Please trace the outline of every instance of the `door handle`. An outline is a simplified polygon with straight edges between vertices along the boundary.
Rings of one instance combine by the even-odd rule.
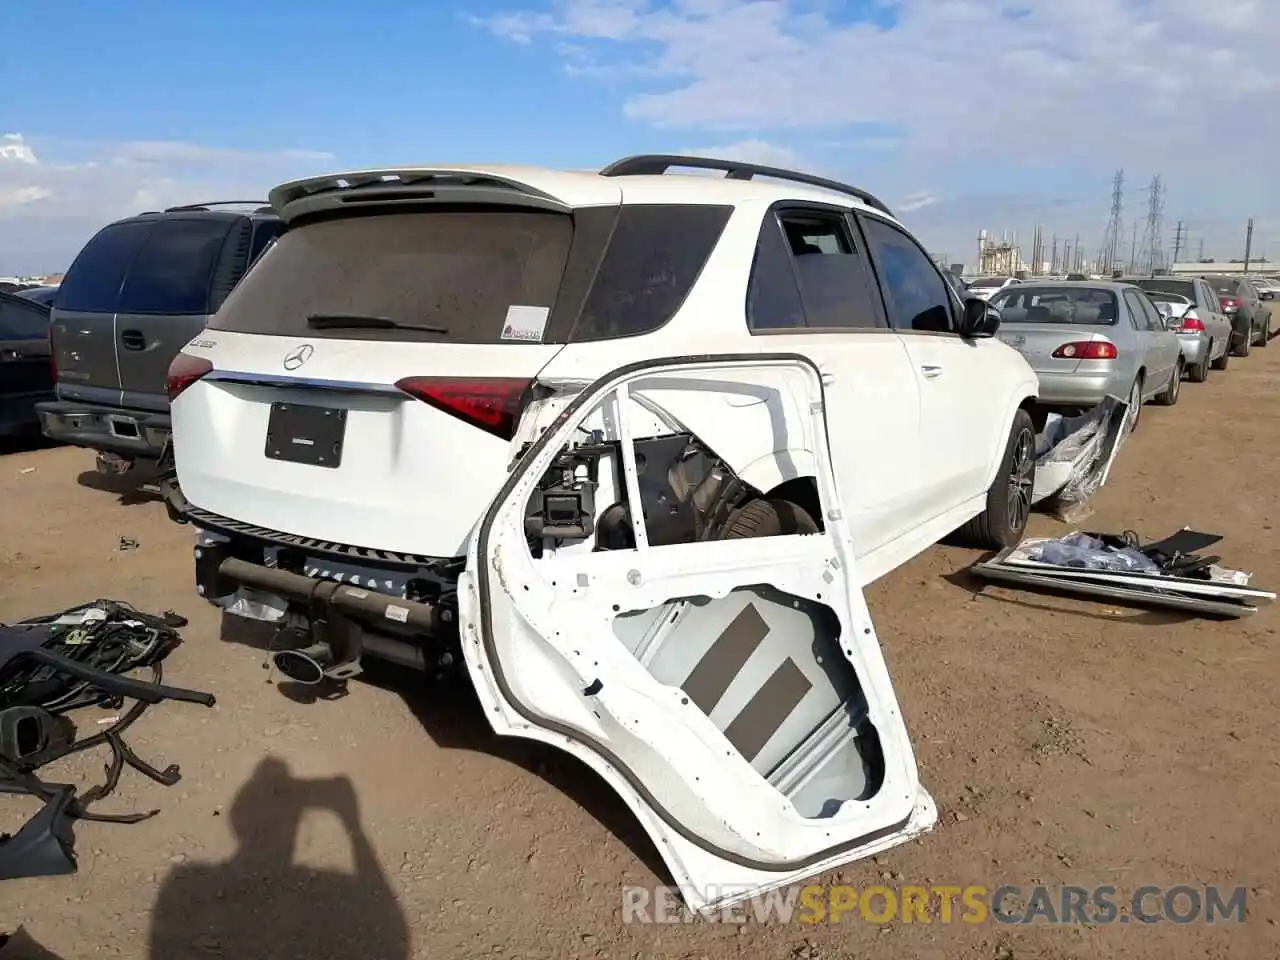
[[[145,339],[141,331],[135,330],[126,330],[121,332],[121,341],[127,350],[144,350],[146,345]]]
[[[935,365],[922,365],[921,370],[925,378],[930,380],[935,379],[943,373],[943,367]]]

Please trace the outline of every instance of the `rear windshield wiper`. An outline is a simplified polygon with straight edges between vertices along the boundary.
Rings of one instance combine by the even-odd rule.
[[[388,317],[372,315],[346,314],[327,314],[318,313],[308,315],[307,320],[308,326],[315,329],[390,329],[413,330],[444,335],[448,334],[448,329],[443,326],[408,323],[398,321]]]

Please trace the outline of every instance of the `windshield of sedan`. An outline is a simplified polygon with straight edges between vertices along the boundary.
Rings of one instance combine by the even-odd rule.
[[[1007,277],[985,277],[973,280],[970,284],[970,288],[998,288],[1009,282],[1011,278]]]
[[[1234,295],[1237,291],[1238,280],[1230,277],[1206,277],[1207,282],[1212,286],[1216,293],[1229,296]]]
[[[1156,292],[1162,292],[1181,295],[1194,300],[1194,280],[1167,279],[1163,278],[1140,278],[1131,282],[1143,289],[1153,299],[1157,299]]]
[[[1186,295],[1157,290],[1149,290],[1145,292],[1150,300],[1158,302],[1166,302],[1178,304],[1192,304],[1191,298]]]
[[[1114,324],[1118,315],[1118,304],[1115,294],[1110,290],[1073,286],[1016,286],[1000,292],[990,302],[999,309],[1003,323],[1059,323],[1082,324]]]

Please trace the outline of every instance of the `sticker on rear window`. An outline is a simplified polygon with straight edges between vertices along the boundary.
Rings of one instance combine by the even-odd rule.
[[[549,308],[524,305],[510,305],[507,311],[505,324],[501,336],[501,340],[531,342],[541,342],[549,315]]]

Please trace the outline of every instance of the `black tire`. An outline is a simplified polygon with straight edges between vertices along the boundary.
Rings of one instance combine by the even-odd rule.
[[[1172,406],[1176,404],[1180,395],[1180,387],[1184,369],[1184,363],[1180,356],[1166,388],[1156,399],[1159,405],[1166,406]]]
[[[1228,349],[1223,352],[1222,356],[1216,359],[1211,362],[1211,368],[1218,371],[1227,370],[1231,354],[1230,346],[1228,344]]]
[[[1024,535],[1030,511],[1030,501],[1035,479],[1035,430],[1030,413],[1021,409],[1015,414],[1006,447],[996,479],[988,490],[986,509],[959,529],[956,537],[965,544],[982,549],[1000,550],[1018,544]]]
[[[1143,376],[1139,373],[1131,387],[1128,399],[1130,407],[1128,433],[1135,432],[1141,419],[1142,410]],[[1132,401],[1136,394],[1137,399],[1136,404]]]
[[[1263,326],[1255,346],[1262,348],[1269,344],[1270,336],[1270,318],[1268,317]]]
[[[1212,342],[1207,345],[1205,353],[1200,362],[1188,368],[1186,372],[1188,380],[1194,383],[1200,383],[1204,382],[1208,379],[1211,367],[1210,359],[1213,347]]]
[[[818,533],[818,525],[808,512],[799,506],[787,500],[762,498],[749,501],[729,518],[719,539],[742,539],[786,535]]]
[[[1251,351],[1253,336],[1252,325],[1249,331],[1238,343],[1232,352],[1235,357],[1248,357]]]

